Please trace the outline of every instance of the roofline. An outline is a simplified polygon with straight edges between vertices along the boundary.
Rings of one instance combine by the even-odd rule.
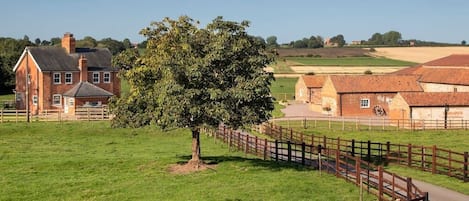
[[[37,62],[31,53],[30,54],[29,47],[26,47],[25,49],[18,60],[13,69],[13,72],[17,72],[16,71],[24,57],[25,57],[26,53],[29,53],[27,54],[32,56],[31,57],[36,67],[39,71],[39,72],[43,72],[41,68],[39,66]]]
[[[438,84],[449,85],[447,84],[462,86],[469,86],[469,84],[454,83],[444,82],[434,82],[424,81],[420,81],[418,82],[425,83],[434,84]]]
[[[401,93],[416,92],[423,92],[423,90],[421,91],[386,91],[388,92],[382,91],[378,91],[372,92],[368,91],[364,91],[348,92],[337,92],[337,94],[349,94],[364,93]]]

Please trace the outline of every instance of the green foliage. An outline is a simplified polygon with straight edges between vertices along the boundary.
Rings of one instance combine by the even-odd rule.
[[[335,43],[339,46],[337,47],[342,47],[344,46],[346,42],[343,35],[342,34],[338,34],[340,35],[335,36],[330,39],[330,42]]]
[[[466,45],[466,41],[464,40],[462,40],[461,43],[462,46],[465,46]]]
[[[115,40],[111,38],[105,38],[99,41],[98,42],[97,47],[103,48],[107,48],[111,51],[112,55],[115,55],[125,50],[124,44],[120,41]]]
[[[89,36],[85,36],[83,39],[79,40],[76,41],[76,47],[81,48],[92,48],[97,47],[98,43],[93,37]]]
[[[124,70],[128,70],[132,68],[132,67],[137,61],[137,60],[140,56],[138,49],[131,48],[133,49],[127,49],[113,57],[112,60],[112,66],[117,67]]]
[[[112,129],[107,122],[64,122],[60,123],[10,123],[0,125],[0,187],[0,200],[254,200],[358,200],[359,188],[352,184],[329,174],[324,174],[297,166],[246,157],[244,153],[230,151],[225,145],[216,144],[212,138],[202,137],[201,141],[205,146],[204,152],[209,162],[218,164],[215,169],[186,175],[172,174],[168,172],[169,167],[190,157],[186,154],[190,150],[189,129],[179,129],[164,133],[156,127]],[[377,200],[374,196],[365,194],[365,201]]]
[[[295,62],[300,63],[304,65],[327,66],[411,66],[416,64],[416,63],[404,61],[390,59],[379,57],[350,57],[330,58],[326,58],[304,57],[286,57],[286,59]]]
[[[402,37],[401,33],[396,31],[389,31],[383,34],[379,33],[374,33],[370,39],[369,38],[366,44],[373,45],[388,45],[393,46],[398,45]]]
[[[372,71],[368,69],[369,70],[364,71],[364,74],[368,75],[372,75],[373,74]]]
[[[15,82],[15,75],[13,69],[21,54],[25,47],[35,45],[30,42],[28,37],[25,35],[24,39],[18,40],[11,38],[0,38],[0,93],[11,93],[11,89],[14,88]]]
[[[134,67],[123,74],[132,89],[129,94],[111,102],[111,109],[116,115],[112,122],[114,126],[127,126],[136,127],[151,124],[155,124],[164,128],[171,127],[188,127],[193,129],[203,125],[217,126],[221,122],[236,128],[242,125],[263,122],[270,118],[270,113],[273,109],[273,101],[270,95],[270,85],[273,79],[273,75],[262,70],[274,57],[265,54],[265,46],[253,37],[248,35],[245,30],[249,23],[245,21],[240,23],[228,21],[224,21],[221,17],[216,18],[204,28],[198,28],[196,23],[187,16],[183,16],[176,20],[166,18],[160,22],[153,22],[150,27],[145,28],[141,32],[147,39],[147,49]]]

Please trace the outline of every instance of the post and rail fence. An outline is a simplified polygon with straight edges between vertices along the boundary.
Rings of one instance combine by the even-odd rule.
[[[376,195],[381,200],[394,200],[399,199],[403,200],[428,201],[428,193],[420,191],[412,182],[411,178],[401,177],[393,173],[386,171],[380,166],[376,166],[369,162],[362,160],[360,156],[352,156],[349,152],[345,152],[340,149],[342,143],[337,143],[333,146],[327,141],[322,141],[312,144],[316,141],[307,141],[298,142],[285,139],[270,140],[251,135],[245,132],[230,129],[222,125],[217,129],[204,129],[205,133],[217,140],[221,141],[229,146],[230,149],[235,149],[243,152],[247,154],[253,154],[265,160],[284,161],[299,164],[333,174],[340,178],[350,181],[358,186],[364,184],[367,186],[367,191]],[[289,135],[293,136],[291,131]]]
[[[109,111],[108,107],[98,107],[94,108],[85,107],[81,108],[75,108],[74,114],[70,114],[64,113],[64,109],[58,109],[44,110],[38,114],[34,114],[30,113],[30,120],[33,121],[58,121],[56,122],[78,120],[85,121],[108,120],[112,119],[112,116]],[[28,118],[27,117],[27,110],[14,110],[0,109],[0,123],[13,122],[26,122]]]
[[[401,165],[429,172],[433,174],[441,174],[456,178],[465,182],[469,182],[469,172],[468,168],[469,164],[469,156],[468,152],[456,152],[448,149],[440,148],[435,145],[431,146],[427,146],[408,144],[396,144],[389,142],[384,143],[380,142],[363,141],[326,137],[328,136],[307,135],[290,128],[279,126],[272,123],[264,123],[256,128],[261,133],[278,140],[283,141],[289,141],[297,143],[304,143],[314,145],[320,145],[325,148],[334,148],[344,154],[347,154],[353,157],[357,156],[366,161],[377,164],[390,163]]]

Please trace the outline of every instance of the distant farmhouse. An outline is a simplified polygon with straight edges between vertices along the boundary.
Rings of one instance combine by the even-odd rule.
[[[309,103],[311,110],[333,116],[363,116],[372,117],[381,116],[396,119],[416,119],[441,120],[445,118],[452,119],[469,119],[469,55],[452,55],[425,63],[418,66],[408,68],[386,75],[362,75],[358,76],[346,75],[332,75],[325,77],[321,75],[305,75],[298,79],[296,90],[296,100]]]
[[[106,48],[75,48],[75,39],[71,33],[66,33],[62,39],[62,47],[26,47],[13,70],[16,74],[16,105],[17,109],[26,109],[27,105],[32,114],[37,114],[49,109],[60,109],[67,113],[73,114],[77,107],[99,107],[108,103],[108,99],[112,96],[120,96],[120,81],[117,75],[118,69],[111,66],[111,52]]]

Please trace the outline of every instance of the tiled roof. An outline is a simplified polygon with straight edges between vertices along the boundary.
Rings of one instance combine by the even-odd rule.
[[[422,91],[422,89],[418,83],[418,76],[412,75],[362,75],[358,76],[348,75],[333,75],[329,77],[333,83],[337,93],[344,93],[373,92],[411,92]]]
[[[319,75],[303,75],[302,77],[305,83],[306,87],[311,88],[322,88],[323,85],[325,81],[326,77],[327,76]]]
[[[460,54],[458,55],[452,55],[428,62],[416,67],[412,67],[400,70],[391,74],[398,75],[421,75],[419,82],[434,83],[450,84],[461,85],[469,85],[469,55],[467,54],[464,55]]]
[[[409,106],[443,106],[446,104],[449,106],[469,106],[469,92],[403,92],[398,94],[402,96]]]
[[[99,87],[88,82],[81,82],[77,84],[73,87],[73,88],[63,94],[64,96],[73,97],[108,97],[113,96],[113,94]]]
[[[449,55],[449,56],[434,60],[430,61],[421,65],[425,66],[444,66],[469,67],[469,54],[452,54],[454,55]]]
[[[37,63],[39,68],[43,71],[79,71],[78,64],[78,60],[80,55],[84,55],[88,60],[87,64],[89,69],[99,69],[109,71],[114,71],[118,69],[112,68],[111,61],[112,55],[110,51],[106,48],[76,48],[76,53],[67,54],[64,48],[60,47],[27,47],[27,49],[31,55]]]

